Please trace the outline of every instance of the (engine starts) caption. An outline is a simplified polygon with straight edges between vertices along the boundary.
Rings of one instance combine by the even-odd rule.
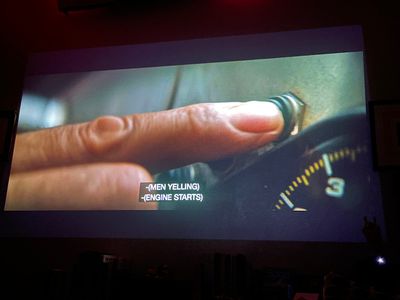
[[[139,201],[144,202],[150,202],[173,201],[197,201],[202,202],[204,197],[203,193],[201,193],[201,188],[199,183],[141,183],[140,190]]]

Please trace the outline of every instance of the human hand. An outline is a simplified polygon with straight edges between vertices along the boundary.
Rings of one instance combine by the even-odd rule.
[[[165,111],[131,115],[122,117],[102,116],[90,122],[64,126],[17,135],[14,150],[13,161],[5,210],[114,210],[157,209],[157,203],[140,203],[138,198],[140,182],[152,182],[152,174],[168,169],[182,166],[199,161],[209,161],[255,149],[278,138],[284,126],[282,114],[273,103],[252,101],[250,102],[202,103]]]

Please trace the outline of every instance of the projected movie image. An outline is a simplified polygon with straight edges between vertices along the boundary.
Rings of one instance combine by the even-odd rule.
[[[111,211],[115,210],[172,212],[203,215],[207,221],[212,215],[231,220],[221,231],[233,230],[240,239],[250,231],[264,232],[254,238],[264,238],[266,229],[270,238],[277,238],[290,229],[291,236],[318,225],[323,235],[331,231],[332,224],[341,223],[335,230],[335,235],[353,235],[358,229],[364,216],[379,216],[379,190],[370,163],[370,151],[365,104],[363,52],[341,53],[223,62],[57,74],[35,75],[27,78],[23,95],[5,209],[9,211]]]

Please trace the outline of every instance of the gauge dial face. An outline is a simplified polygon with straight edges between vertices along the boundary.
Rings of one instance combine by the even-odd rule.
[[[261,239],[267,236],[273,239],[296,240],[301,236],[305,240],[357,240],[364,241],[361,231],[364,216],[376,216],[381,220],[379,204],[380,194],[377,175],[372,171],[368,130],[365,112],[348,114],[324,121],[305,130],[296,137],[286,141],[269,153],[261,155],[259,160],[243,171],[237,174],[216,188],[209,202],[221,212],[221,217],[230,218],[235,220],[228,230],[236,230],[243,234],[243,239],[247,235]]]
[[[205,231],[217,232],[222,236],[233,236],[238,239],[328,241],[356,241],[363,242],[362,227],[364,223],[364,217],[374,217],[383,225],[378,178],[372,168],[368,129],[365,111],[358,109],[335,117],[323,120],[308,127],[295,136],[290,137],[270,148],[262,149],[226,160],[182,168],[172,175],[173,180],[187,181],[203,179],[202,185],[207,186],[206,182],[216,183],[206,189],[203,203],[183,203],[175,206],[171,209],[190,209],[189,215],[193,218],[202,218],[200,224],[207,224]],[[221,172],[222,176],[215,176],[219,170],[229,170]],[[203,176],[192,177],[195,173]]]
[[[277,201],[273,203],[272,210],[276,211],[289,210],[293,212],[305,212],[312,209],[328,206],[332,209],[350,209],[356,207],[359,202],[364,190],[363,186],[368,183],[369,179],[368,169],[365,165],[369,155],[366,144],[352,145],[348,145],[351,141],[350,137],[341,137],[342,142],[337,139],[329,142],[320,149],[314,149],[303,158],[303,163],[299,165],[298,172],[291,177],[288,177],[288,182],[279,193]]]

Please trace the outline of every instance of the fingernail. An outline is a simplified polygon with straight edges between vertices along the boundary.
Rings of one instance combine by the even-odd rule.
[[[278,107],[274,104],[269,102],[253,101],[241,103],[226,110],[226,112],[232,125],[238,129],[242,131],[256,133],[261,133],[282,130],[284,122],[282,114]]]

